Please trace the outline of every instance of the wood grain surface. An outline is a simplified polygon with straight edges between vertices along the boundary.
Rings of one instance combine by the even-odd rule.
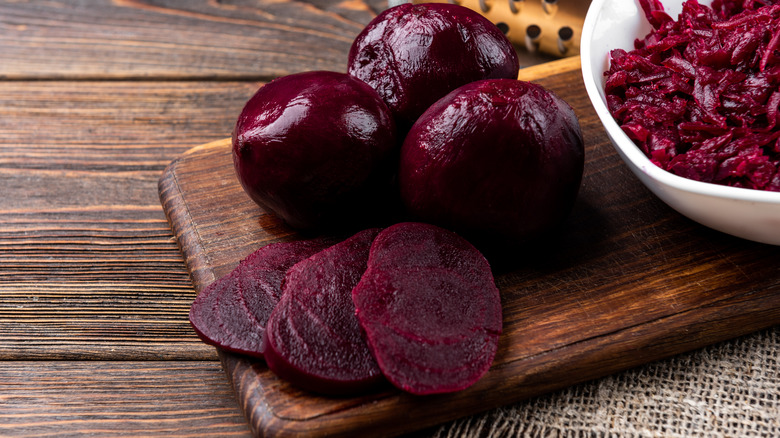
[[[250,432],[225,379],[214,350],[202,344],[192,332],[185,315],[195,294],[187,270],[157,197],[157,182],[165,164],[204,139],[225,137],[236,113],[256,87],[257,83],[133,82],[0,82],[0,285],[0,436],[83,436],[87,434],[137,436],[198,436],[210,431],[219,436],[247,436]],[[173,360],[190,361],[188,366],[179,365]]]
[[[286,73],[309,69],[345,70],[347,42],[375,15],[382,2],[154,0],[53,2],[45,0],[0,2],[0,416],[0,436],[250,436],[249,428],[224,377],[216,352],[199,341],[188,325],[187,310],[196,293],[159,201],[156,184],[165,166],[193,146],[228,136],[240,109],[262,81]],[[194,366],[185,368],[168,361],[184,361]]]
[[[386,6],[386,2],[352,0],[336,2],[326,0],[298,1],[176,0],[161,1],[149,0],[89,0],[76,2],[50,2],[44,1],[0,2],[0,51],[3,55],[0,77],[7,79],[119,79],[123,78],[174,79],[263,80],[303,70],[345,70],[348,50],[353,39],[375,14]]]
[[[176,157],[205,139],[221,139],[230,132],[236,114],[258,86],[257,82],[139,81],[0,81],[0,341],[0,436],[195,436],[212,433],[216,436],[248,436],[250,432],[225,379],[215,350],[203,344],[193,333],[185,316],[196,293],[159,201],[156,184],[164,167]]]
[[[253,430],[259,434],[299,436],[345,434],[391,435],[408,432],[509,403],[764,328],[780,323],[780,264],[766,262],[777,259],[777,248],[737,239],[695,224],[664,205],[633,177],[615,153],[585,95],[576,59],[568,59],[542,68],[525,71],[523,76],[555,91],[575,108],[586,137],[586,170],[580,195],[571,217],[558,236],[537,247],[518,247],[514,253],[491,258],[504,307],[504,329],[494,365],[485,377],[466,391],[442,396],[416,397],[395,390],[351,399],[321,397],[302,392],[275,377],[260,361],[221,353],[223,364]],[[248,200],[234,176],[228,139],[194,148],[172,163],[160,180],[161,199],[198,290],[232,269],[245,255],[270,242],[301,237]]]
[[[14,361],[0,367],[0,385],[3,399],[16,401],[4,404],[0,413],[0,436],[101,436],[134,435],[187,437],[211,435],[228,437],[247,437],[246,423],[233,406],[221,402],[232,397],[218,362],[190,361],[91,362],[73,362],[69,361],[37,362]]]
[[[167,436],[249,436],[251,431],[214,350],[200,342],[188,326],[187,310],[196,292],[158,197],[158,181],[166,166],[194,146],[228,137],[240,108],[262,82],[282,74],[317,69],[344,71],[348,42],[385,4],[384,0],[86,0],[74,1],[24,0],[0,2],[0,437]],[[454,423],[419,436],[468,436],[475,428]],[[735,266],[744,267],[744,247],[736,243],[736,253],[722,241],[717,247]],[[749,421],[754,412],[777,412],[762,406],[748,406],[736,421]],[[648,250],[663,243],[651,235]],[[699,335],[691,331],[692,345],[700,343]],[[737,376],[750,386],[750,374]],[[656,228],[631,232],[652,233]]]
[[[0,142],[6,146],[0,151],[0,185],[8,195],[0,198],[0,233],[2,237],[0,299],[0,359],[217,359],[212,349],[204,348],[193,335],[185,316],[193,296],[192,285],[156,194],[156,185],[162,169],[176,156],[206,138],[222,138],[230,129],[235,114],[258,85],[254,83],[210,82],[35,82],[0,82]]]

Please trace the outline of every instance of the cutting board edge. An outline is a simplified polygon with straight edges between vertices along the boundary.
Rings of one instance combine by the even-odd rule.
[[[176,201],[182,201],[184,197],[181,188],[178,183],[178,167],[187,157],[197,154],[205,149],[222,148],[231,142],[230,138],[226,138],[193,147],[172,161],[164,170],[158,181],[158,195],[165,214],[191,277],[194,286],[198,292],[207,285],[216,280],[216,275],[210,266],[207,254],[201,238],[198,234],[191,213],[185,208],[181,207],[187,203]],[[185,248],[196,248],[196,251],[186,251]]]
[[[502,364],[505,368],[516,368],[522,363],[530,363],[543,383],[525,383],[521,377],[517,386],[525,389],[515,393],[504,403],[483,404],[466,412],[454,412],[430,419],[409,419],[408,423],[383,425],[382,434],[373,436],[390,437],[434,426],[441,423],[547,394],[568,387],[608,376],[656,361],[693,351],[715,343],[726,341],[780,324],[780,296],[769,295],[768,306],[758,311],[751,301],[745,299],[752,293],[746,293],[713,305],[699,307],[680,314],[676,314],[572,344],[568,344],[547,352]],[[251,371],[252,366],[244,361],[229,362],[223,357],[223,365],[252,430],[257,435],[301,437],[308,436],[350,436],[357,432],[376,433],[371,428],[381,416],[367,412],[368,403],[306,419],[291,419],[276,415],[271,407],[262,402],[262,396],[256,399],[242,398],[241,394],[251,394],[253,382],[247,383],[241,376]],[[622,343],[614,343],[615,337],[622,338],[624,342],[645,341],[635,346],[648,348],[637,352],[632,361],[609,361],[611,354],[621,350]],[[571,380],[572,369],[550,366],[550,358],[562,353],[582,360],[574,371],[584,372],[581,377]],[[720,335],[715,337],[695,336],[713,329],[712,320],[719,321]],[[356,429],[353,422],[349,428],[344,425],[362,414],[366,430]],[[656,331],[653,326],[668,327],[669,319],[676,330]],[[745,306],[752,309],[754,313],[743,312]],[[605,363],[604,368],[596,368],[595,363]],[[757,318],[756,312],[765,314],[766,318]],[[377,401],[398,396],[392,394]],[[729,326],[738,328],[734,331],[728,330]]]
[[[559,74],[566,73],[576,70],[581,70],[581,56],[572,56],[526,67],[520,69],[517,77],[519,80],[530,81],[540,78],[545,78]]]

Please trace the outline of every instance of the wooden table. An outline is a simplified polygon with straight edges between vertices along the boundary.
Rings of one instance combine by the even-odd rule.
[[[191,147],[227,137],[243,104],[263,82],[284,74],[317,69],[344,71],[348,49],[354,36],[385,4],[381,1],[198,1],[89,0],[77,2],[0,1],[0,339],[0,436],[82,436],[86,434],[140,436],[246,436],[251,434],[213,347],[200,343],[188,324],[187,313],[196,292],[158,198],[157,185],[164,167]]]

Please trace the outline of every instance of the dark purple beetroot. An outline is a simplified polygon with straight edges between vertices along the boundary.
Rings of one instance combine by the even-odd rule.
[[[365,331],[369,345],[384,375],[400,389],[419,395],[458,391],[471,386],[486,373],[493,361],[502,327],[501,302],[489,264],[479,251],[457,234],[432,225],[417,223],[402,223],[387,228],[378,235],[372,246],[366,272],[352,294],[358,318]]]
[[[395,126],[389,110],[375,91],[363,82],[343,73],[316,71],[289,75],[275,80],[260,88],[244,107],[233,132],[233,158],[238,178],[247,194],[258,204],[274,213],[294,228],[309,229],[342,226],[371,220],[388,204],[392,194],[398,146],[396,142]]]
[[[197,296],[191,307],[189,315],[191,324],[200,338],[207,343],[232,352],[258,357],[262,357],[264,349],[263,334],[268,317],[281,296],[282,283],[286,271],[296,263],[330,246],[332,241],[324,239],[314,239],[302,241],[277,243],[264,246],[241,261],[233,271],[209,285]]]
[[[575,113],[567,103],[539,85],[517,80],[497,79],[473,82],[452,92],[432,106],[414,125],[402,146],[399,175],[401,197],[408,210],[419,219],[451,229],[479,242],[519,242],[542,234],[557,227],[570,212],[578,192],[584,165],[584,148],[581,130]]]
[[[606,73],[605,96],[611,113],[623,130],[655,165],[679,176],[699,181],[744,188],[780,192],[780,51],[780,1],[750,1],[716,0],[709,6],[692,1],[685,1],[678,19],[674,20],[664,12],[663,4],[656,0],[639,0],[653,29],[645,38],[635,40],[635,50],[614,49],[610,56],[610,68]]]
[[[454,89],[472,81],[489,78],[517,78],[519,67],[517,52],[502,32],[492,23],[480,14],[465,7],[450,4],[434,3],[413,5],[409,3],[385,10],[369,23],[353,42],[349,55],[348,72],[366,82],[377,90],[393,112],[399,127],[405,130],[433,103]]]
[[[363,337],[352,300],[351,292],[365,270],[370,246],[378,230],[373,229],[364,231],[293,266],[286,275],[281,299],[270,316],[265,330],[266,344],[265,358],[268,366],[275,374],[301,388],[318,393],[340,395],[361,393],[377,387],[384,379]]]

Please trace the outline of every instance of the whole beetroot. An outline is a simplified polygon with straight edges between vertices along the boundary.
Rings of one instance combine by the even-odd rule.
[[[494,24],[473,10],[458,5],[442,3],[414,4],[407,3],[386,10],[369,23],[354,41],[349,53],[348,73],[363,80],[376,89],[392,111],[400,129],[407,129],[433,103],[454,89],[473,81],[490,78],[517,78],[519,67],[517,52],[506,37]]]
[[[408,210],[422,220],[452,229],[481,242],[522,242],[548,231],[560,224],[570,212],[578,192],[584,165],[584,144],[578,120],[570,105],[539,85],[517,80],[497,79],[478,81],[464,86],[450,93],[426,111],[412,128],[402,146],[399,175],[401,197]]]
[[[233,132],[233,159],[238,178],[247,194],[259,205],[271,211],[295,228],[308,229],[350,225],[373,218],[383,206],[389,205],[397,157],[395,126],[389,110],[375,90],[360,80],[343,73],[323,71],[313,71],[281,77],[260,88],[244,107]]]

